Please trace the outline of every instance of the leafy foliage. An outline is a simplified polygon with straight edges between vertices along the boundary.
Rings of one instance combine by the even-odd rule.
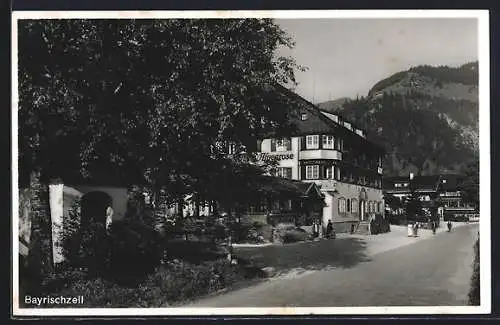
[[[116,307],[129,307],[142,308],[167,306],[202,296],[221,289],[229,287],[238,281],[242,281],[247,277],[247,273],[243,267],[231,265],[225,260],[221,260],[197,265],[184,262],[175,262],[156,268],[154,272],[139,283],[132,286],[124,286],[102,278],[89,279],[78,273],[73,274],[72,281],[64,285],[50,287],[51,291],[45,292],[54,296],[58,295],[78,297],[84,295],[84,305],[68,305],[72,308],[77,307]],[[48,305],[42,307],[54,307],[54,305]]]
[[[476,154],[472,145],[464,142],[460,133],[449,125],[447,121],[435,111],[441,112],[441,107],[446,112],[459,109],[464,107],[443,99],[435,101],[431,98],[417,93],[409,93],[405,95],[397,94],[385,94],[378,99],[366,98],[361,98],[347,102],[339,114],[349,120],[355,121],[357,125],[366,130],[369,138],[385,147],[387,153],[384,159],[384,174],[388,176],[406,175],[410,172],[419,173],[423,175],[448,172],[462,172],[467,162],[476,158]],[[473,123],[476,112],[469,115],[463,115],[468,124]],[[449,103],[448,107],[441,103]],[[471,111],[475,111],[471,105]]]
[[[422,75],[430,77],[443,83],[462,83],[468,85],[478,85],[478,62],[470,62],[472,63],[465,64],[457,68],[453,68],[446,66],[441,66],[435,67],[427,65],[415,67],[410,69],[409,71],[418,73]]]
[[[287,128],[288,114],[286,96],[279,96],[274,84],[295,85],[294,71],[297,67],[291,58],[275,56],[275,51],[279,46],[292,47],[294,42],[270,19],[136,20],[87,20],[24,20],[19,25],[19,83],[20,159],[23,173],[38,165],[48,174],[58,174],[64,177],[76,177],[74,171],[80,169],[80,175],[106,179],[127,179],[131,182],[147,181],[156,193],[160,184],[176,197],[205,188],[206,177],[220,170],[222,153],[214,145],[219,141],[230,141],[250,147],[268,130],[275,131]],[[68,159],[62,159],[56,153],[65,150]]]
[[[465,173],[465,177],[463,181],[460,185],[460,189],[463,202],[469,204],[479,210],[479,161],[476,160],[469,164],[467,169]]]
[[[380,214],[376,214],[374,218],[371,220],[370,225],[370,230],[371,234],[378,234],[390,232],[390,224],[389,220],[385,218]]]
[[[422,76],[430,78],[437,81],[442,84],[447,83],[459,83],[467,85],[478,85],[478,62],[470,62],[472,63],[465,64],[457,68],[453,68],[446,66],[438,66],[438,67],[426,65],[413,67],[406,71],[400,71],[378,82],[370,89],[369,94],[370,95],[383,90],[389,86],[399,82],[400,81],[405,78],[408,73],[416,73]]]
[[[310,234],[304,231],[292,230],[287,230],[289,231],[285,231],[282,235],[281,241],[284,243],[293,243],[303,241],[305,241],[311,238]]]
[[[474,255],[473,270],[473,274],[471,278],[471,286],[468,295],[469,305],[480,305],[480,270],[479,237],[474,244]]]
[[[28,290],[33,292],[37,292],[43,279],[53,272],[52,230],[52,224],[49,206],[49,199],[48,186],[44,184],[40,181],[40,172],[37,171],[32,173],[30,181],[31,197],[31,208],[30,215],[31,225],[30,248],[27,260],[27,264],[30,270],[28,280],[30,283]]]
[[[419,198],[419,194],[415,191],[412,191],[409,196],[405,198],[404,203],[404,208],[406,216],[408,221],[423,221],[425,214],[423,209],[422,204]],[[425,217],[425,221],[427,220]]]
[[[367,131],[369,139],[386,147],[386,154],[384,161],[384,175],[391,176],[406,175],[411,172],[427,175],[441,173],[463,173],[468,163],[478,159],[478,139],[479,113],[477,95],[477,61],[457,68],[421,66],[397,73],[377,83],[370,91],[367,97],[361,97],[346,101],[341,107],[332,110]],[[439,85],[460,85],[452,93],[439,93]]]
[[[399,197],[389,194],[385,193],[387,194],[384,194],[384,200],[385,204],[389,206],[393,211],[403,208],[403,203]]]

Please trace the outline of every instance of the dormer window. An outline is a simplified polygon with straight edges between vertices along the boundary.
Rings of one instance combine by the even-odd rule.
[[[304,121],[308,119],[308,114],[306,113],[302,113],[301,116],[301,120]]]
[[[272,139],[271,142],[271,151],[274,152],[279,151],[277,152],[290,151],[291,149],[291,139],[289,138],[281,138],[279,139]]]

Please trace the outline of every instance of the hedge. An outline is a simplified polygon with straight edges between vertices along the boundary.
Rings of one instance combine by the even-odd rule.
[[[479,245],[479,237],[474,244],[474,255],[473,270],[473,274],[471,278],[471,283],[470,290],[468,295],[469,301],[469,305],[480,305],[480,268]]]

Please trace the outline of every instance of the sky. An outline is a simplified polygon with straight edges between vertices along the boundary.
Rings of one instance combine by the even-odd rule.
[[[440,18],[382,19],[347,19],[333,18],[331,19],[277,19],[276,22],[295,40],[295,46],[292,50],[280,48],[279,55],[293,56],[299,65],[307,67],[307,72],[298,72],[296,76],[299,83],[295,91],[308,100],[317,103],[344,97],[364,96],[375,83],[397,72],[419,65],[439,65],[458,66],[478,59],[478,27],[476,18]]]

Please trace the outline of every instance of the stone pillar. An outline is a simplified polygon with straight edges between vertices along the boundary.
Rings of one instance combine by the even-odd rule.
[[[57,183],[49,185],[49,199],[50,211],[52,227],[52,239],[53,257],[53,261],[54,265],[63,262],[64,258],[62,247],[63,216],[63,193],[64,185],[58,181]]]

